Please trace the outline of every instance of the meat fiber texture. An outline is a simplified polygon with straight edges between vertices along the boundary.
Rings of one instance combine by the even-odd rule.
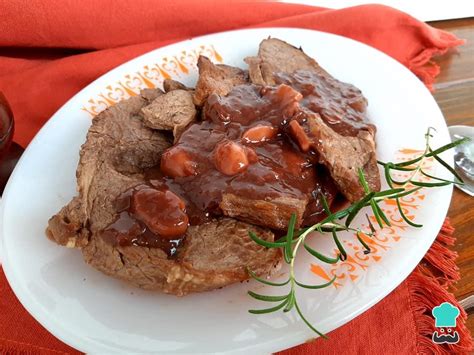
[[[214,64],[205,56],[199,56],[197,65],[199,70],[199,76],[194,95],[194,103],[199,106],[202,106],[205,102],[208,96],[213,93],[224,96],[228,94],[232,89],[234,87],[238,85],[248,83],[248,73],[241,69],[227,65],[219,64],[218,65]]]

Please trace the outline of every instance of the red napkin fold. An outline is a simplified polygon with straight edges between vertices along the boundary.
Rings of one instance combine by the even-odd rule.
[[[435,29],[401,12],[385,6],[369,5],[336,10],[297,5],[265,2],[177,1],[171,2],[108,0],[99,2],[90,0],[76,1],[51,0],[46,2],[40,0],[0,2],[0,89],[8,99],[15,114],[16,124],[15,140],[25,147],[39,129],[58,108],[88,83],[119,64],[153,49],[195,36],[237,28],[278,26],[308,28],[339,34],[366,43],[388,54],[405,65],[430,87],[440,69],[430,60],[433,55],[443,53],[448,49],[463,43],[452,34]],[[459,343],[451,346],[432,344],[431,335],[435,328],[431,312],[432,307],[447,300],[457,306],[456,299],[445,290],[459,277],[454,261],[455,255],[446,246],[454,241],[449,223],[445,224],[436,242],[425,258],[425,265],[420,265],[405,282],[381,302],[348,324],[330,333],[327,342],[321,339],[286,351],[287,354],[340,353],[383,354],[469,352],[472,348],[472,341],[463,321],[458,321]],[[56,339],[37,323],[21,306],[1,273],[0,278],[0,351],[7,353],[76,353],[76,351]],[[462,312],[461,320],[467,316]]]

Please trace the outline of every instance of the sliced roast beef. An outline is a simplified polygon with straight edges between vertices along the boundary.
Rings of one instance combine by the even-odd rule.
[[[104,228],[114,220],[115,216],[113,201],[125,190],[143,181],[143,170],[155,165],[159,162],[161,151],[170,146],[170,142],[160,133],[152,130],[143,125],[142,121],[138,114],[141,108],[150,102],[144,97],[157,97],[148,90],[144,95],[133,97],[107,109],[94,118],[88,133],[86,142],[81,148],[79,165],[76,173],[79,195],[75,198],[56,215],[50,219],[47,232],[49,237],[59,244],[80,247],[87,243],[87,238],[91,232],[95,232]]]
[[[199,78],[195,91],[171,79],[164,82],[165,91],[149,89],[102,112],[93,121],[81,151],[77,173],[78,195],[48,222],[47,236],[58,244],[81,249],[86,262],[105,273],[146,289],[157,289],[177,295],[219,288],[249,278],[247,267],[259,275],[268,275],[278,267],[281,256],[280,250],[263,248],[248,238],[249,230],[268,242],[274,240],[272,229],[285,231],[292,214],[297,215],[296,227],[311,225],[325,217],[322,194],[331,205],[339,189],[351,202],[360,199],[365,193],[359,182],[358,169],[362,169],[371,190],[379,190],[380,184],[375,154],[375,127],[366,121],[366,101],[359,89],[333,78],[301,50],[275,38],[262,41],[258,56],[247,58],[249,73],[238,68],[213,64],[206,56],[198,58]],[[202,113],[202,120],[195,120],[197,110]],[[174,145],[169,131],[174,133]]]
[[[220,207],[225,215],[248,221],[246,222],[281,230],[285,230],[288,226],[289,221],[292,214],[296,214],[296,228],[300,227],[309,198],[299,198],[285,197],[269,198],[266,200],[251,198],[230,193],[224,193],[220,205]]]
[[[156,88],[157,89],[144,89],[140,91],[140,96],[149,102],[153,101],[154,100],[159,96],[163,95],[165,93],[161,90]]]
[[[150,103],[140,95],[121,102],[107,109],[94,118],[88,133],[86,142],[81,148],[79,165],[77,171],[77,180],[83,213],[86,218],[85,222],[89,225],[92,231],[100,230],[112,222],[115,217],[113,210],[113,202],[125,190],[143,181],[143,170],[159,164],[162,151],[172,144],[164,135],[145,126],[139,114],[140,109]]]
[[[161,131],[151,129],[144,124],[139,114],[140,110],[151,103],[144,97],[153,97],[149,91],[146,95],[134,97],[109,108],[94,118],[88,134],[86,143],[82,146],[77,174],[79,195],[50,219],[46,233],[49,238],[59,244],[81,249],[86,262],[102,272],[147,289],[158,289],[168,293],[179,295],[222,287],[249,278],[246,267],[261,275],[268,274],[278,266],[281,252],[257,246],[248,236],[248,231],[253,231],[263,239],[273,240],[273,235],[270,231],[228,218],[213,220],[201,225],[190,227],[172,259],[162,249],[135,245],[124,245],[117,239],[111,242],[105,232],[118,220],[121,209],[118,202],[125,193],[147,182],[145,174],[152,167],[159,165],[161,154],[171,144]]]
[[[193,103],[192,93],[186,90],[178,89],[179,90],[174,90],[158,97],[149,104],[141,109],[144,124],[150,128],[164,130],[172,130],[176,142],[182,132],[189,124],[195,120],[196,114],[196,109]]]
[[[54,216],[49,220],[49,224],[46,233],[49,239],[61,245],[71,248],[85,246],[89,242],[90,232],[85,226],[85,217],[83,214],[80,197],[76,196]]]
[[[258,55],[255,57],[249,57],[245,58],[245,62],[249,65],[249,75],[252,82],[261,85],[273,85],[277,84],[275,73],[292,73],[298,70],[306,70],[326,74],[326,73],[315,60],[304,53],[301,48],[296,48],[281,40],[274,38],[269,38],[260,43]]]
[[[221,219],[198,226],[188,228],[184,245],[179,251],[176,259],[169,259],[161,249],[132,246],[114,246],[97,237],[93,238],[83,251],[85,261],[97,269],[107,274],[129,282],[141,288],[152,290],[159,290],[180,296],[193,292],[200,292],[219,288],[230,284],[248,279],[247,267],[258,275],[267,275],[279,269],[280,254],[279,250],[263,248],[252,241],[248,236],[248,231],[254,231],[260,238],[271,241],[274,237],[272,233],[251,225],[231,219]]]
[[[339,188],[348,200],[353,202],[361,199],[365,194],[364,190],[359,180],[358,170],[362,169],[369,186],[372,191],[379,191],[381,186],[375,151],[375,145],[373,137],[368,131],[361,130],[357,137],[342,136],[327,126],[319,115],[311,112],[306,116],[310,131],[308,136],[312,146],[319,154],[319,159],[321,163],[325,165]]]
[[[248,76],[246,72],[240,68],[219,64],[218,65],[214,64],[205,56],[200,56],[197,65],[199,69],[199,76],[194,95],[194,103],[199,106],[203,105],[208,96],[213,93],[224,96],[231,91],[233,87],[248,82]]]
[[[310,205],[311,210],[321,212],[320,196],[313,197],[314,190],[324,190],[322,177],[317,174],[313,162],[314,158],[311,153],[298,151],[292,143],[282,133],[287,121],[298,109],[298,101],[302,96],[290,87],[283,85],[263,88],[257,85],[247,84],[236,86],[225,97],[214,94],[209,97],[203,110],[203,120],[190,125],[173,147],[166,151],[161,162],[161,171],[168,176],[191,204],[199,208],[189,209],[190,219],[201,218],[203,212],[226,215],[246,222],[281,230],[287,228],[292,212],[297,215],[298,227],[302,222],[306,207]]]
[[[361,91],[351,84],[341,82],[330,75],[312,58],[307,55],[301,50],[281,40],[274,38],[269,38],[260,43],[258,56],[246,58],[246,61],[249,65],[249,72],[251,81],[261,85],[287,84],[302,94],[304,99],[299,104],[319,114],[326,123],[340,134],[356,136],[361,129],[375,133],[375,126],[369,123],[365,113],[367,102]]]
[[[168,93],[168,92],[176,90],[192,90],[180,82],[172,79],[165,79],[163,83],[163,85],[164,91]]]
[[[358,178],[358,168],[363,168],[371,187],[375,190],[380,190],[380,179],[375,156],[375,126],[369,123],[366,114],[367,101],[360,91],[353,85],[338,81],[328,73],[313,59],[308,56],[300,49],[296,48],[281,40],[274,38],[270,38],[262,41],[259,48],[258,56],[246,58],[249,68],[250,81],[263,85],[285,84],[300,92],[304,98],[298,103],[303,111],[311,111],[317,115],[310,115],[311,129],[307,126],[309,122],[301,122],[301,126],[305,127],[307,131],[311,130],[315,142],[312,146],[319,154],[321,163],[326,166],[346,198],[353,202],[364,194]],[[308,144],[304,142],[305,136],[298,133],[298,127],[289,125],[293,138],[303,151],[308,150]],[[324,141],[318,142],[318,138]]]

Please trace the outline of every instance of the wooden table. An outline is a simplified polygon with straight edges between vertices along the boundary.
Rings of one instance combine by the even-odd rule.
[[[434,27],[446,30],[455,34],[460,38],[467,40],[466,44],[458,49],[434,59],[441,66],[441,72],[436,82],[434,96],[444,114],[448,125],[465,125],[474,126],[474,18],[436,22],[429,23]],[[461,272],[461,279],[457,284],[457,289],[453,291],[458,301],[474,295],[474,197],[471,197],[455,188],[448,215],[456,230],[455,234],[457,238],[455,249],[459,255],[457,262]],[[474,335],[474,314],[471,310],[468,322],[469,329]]]

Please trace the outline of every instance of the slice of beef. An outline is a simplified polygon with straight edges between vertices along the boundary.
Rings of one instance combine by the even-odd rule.
[[[163,83],[163,87],[165,92],[167,93],[171,91],[178,90],[192,90],[180,82],[172,79],[165,79]]]
[[[90,233],[104,228],[114,220],[115,216],[113,202],[123,191],[144,181],[142,171],[159,163],[162,151],[172,144],[159,132],[150,129],[143,125],[141,118],[138,114],[141,108],[155,98],[163,93],[157,89],[154,93],[150,90],[142,91],[141,95],[120,102],[104,111],[94,118],[88,133],[86,143],[81,147],[80,158],[76,174],[79,194],[57,214],[50,219],[47,231],[48,237],[59,244],[74,247],[80,247],[87,244]]]
[[[327,74],[314,59],[306,55],[301,48],[297,48],[283,41],[276,38],[269,38],[260,42],[258,56],[245,58],[244,60],[249,66],[249,75],[252,82],[261,85],[276,85],[275,74],[280,72],[287,73],[292,73],[298,70],[306,70],[313,71],[324,74]]]
[[[163,95],[164,93],[163,91],[157,88],[155,89],[142,89],[140,92],[140,96],[146,100],[150,102],[154,100],[159,96]]]
[[[81,148],[79,165],[77,171],[77,181],[83,212],[87,222],[93,231],[102,229],[112,222],[115,217],[113,210],[113,202],[123,191],[140,183],[143,179],[143,170],[159,164],[162,151],[172,145],[164,135],[145,126],[139,114],[142,107],[150,103],[140,95],[121,102],[107,109],[94,118],[88,133],[86,142]]]
[[[220,207],[225,215],[247,221],[247,222],[275,229],[286,230],[292,214],[296,213],[296,227],[299,228],[302,222],[306,207],[308,203],[308,198],[301,198],[281,197],[262,200],[240,196],[230,193],[224,193],[220,205]]]
[[[285,84],[300,92],[304,97],[299,103],[302,111],[311,112],[316,114],[308,114],[310,127],[305,123],[301,122],[308,132],[311,131],[314,141],[313,148],[320,154],[320,162],[326,166],[342,192],[350,201],[354,201],[363,196],[363,191],[358,178],[358,168],[363,168],[367,179],[371,188],[376,191],[380,189],[380,178],[375,155],[375,126],[369,123],[366,116],[367,101],[360,91],[353,85],[341,82],[334,78],[328,73],[313,59],[308,56],[300,49],[296,48],[281,40],[274,38],[269,38],[261,42],[259,49],[258,56],[246,58],[249,68],[249,73],[251,81],[261,85]],[[301,137],[292,136],[301,145]]]
[[[248,82],[248,74],[243,70],[239,68],[220,64],[217,65],[212,63],[206,56],[200,56],[197,64],[199,71],[199,76],[194,95],[194,103],[199,106],[202,106],[209,95],[213,93],[224,96],[231,91],[233,87]]]
[[[46,233],[48,238],[58,244],[63,245],[69,248],[80,247],[87,245],[90,235],[88,229],[84,228],[84,223],[85,219],[82,213],[81,206],[81,200],[78,195],[76,196],[54,216],[49,220],[49,224]]]
[[[258,227],[253,226],[231,219],[226,218],[189,228],[186,237],[186,242],[179,252],[177,259],[168,259],[162,249],[130,246],[126,247],[114,247],[106,243],[100,238],[95,238],[83,250],[84,257],[87,263],[107,274],[124,280],[144,289],[159,290],[180,296],[193,292],[200,292],[219,288],[229,284],[248,279],[247,267],[258,275],[268,275],[279,268],[280,251],[273,249],[268,250],[254,243],[248,236],[248,230],[253,231],[261,238],[267,240],[273,240],[273,234]]]
[[[302,50],[276,38],[270,38],[262,41],[259,47],[258,57],[249,57],[245,59],[249,66],[249,73],[251,81],[260,85],[286,84],[303,94],[302,105],[319,114],[328,125],[342,135],[349,135],[356,136],[361,129],[368,130],[375,135],[375,126],[369,123],[366,116],[367,101],[360,90],[351,84],[342,82],[333,77],[327,72],[312,58],[305,54]]]
[[[172,130],[175,142],[187,126],[196,119],[196,109],[193,103],[192,93],[186,90],[177,89],[169,92],[156,98],[151,104],[146,106],[141,109],[144,124],[150,128],[162,130]]]
[[[57,214],[50,219],[46,233],[50,239],[61,245],[80,248],[86,262],[102,272],[147,289],[155,289],[178,295],[218,288],[236,282],[248,279],[247,265],[259,275],[268,274],[278,266],[281,255],[278,250],[262,248],[251,241],[247,234],[250,229],[264,239],[273,240],[274,236],[270,231],[228,218],[213,221],[203,225],[188,228],[184,243],[178,247],[177,258],[170,259],[162,249],[137,246],[118,246],[107,241],[103,236],[103,230],[118,218],[116,199],[132,187],[145,183],[144,171],[158,164],[162,152],[171,145],[162,132],[145,127],[139,114],[142,108],[150,103],[145,95],[139,95],[109,108],[94,118],[88,133],[86,143],[82,145],[77,173],[77,179],[79,194]]]
[[[115,216],[113,202],[125,190],[143,181],[142,171],[157,164],[160,158],[160,152],[172,145],[163,135],[144,126],[138,114],[141,108],[149,103],[147,97],[151,99],[163,93],[158,89],[155,94],[148,90],[141,95],[120,102],[104,111],[94,118],[88,133],[86,143],[81,147],[80,158],[76,174],[79,194],[57,214],[50,219],[47,231],[48,237],[59,244],[78,248],[87,244],[90,233],[104,228],[114,220]]]
[[[249,79],[253,84],[265,86],[266,85],[274,85],[275,83],[274,79],[273,79],[272,75],[268,75],[267,71],[265,71],[262,67],[263,60],[257,56],[252,57],[247,57],[243,60],[248,64]],[[265,79],[264,77],[265,74]]]
[[[310,131],[308,136],[311,141],[312,146],[319,154],[319,161],[327,167],[333,179],[341,191],[348,200],[352,202],[359,200],[366,194],[359,180],[358,171],[360,167],[363,171],[369,187],[373,191],[379,191],[381,186],[375,151],[375,143],[372,134],[362,129],[356,137],[342,136],[327,126],[318,114],[308,113],[307,118]]]

